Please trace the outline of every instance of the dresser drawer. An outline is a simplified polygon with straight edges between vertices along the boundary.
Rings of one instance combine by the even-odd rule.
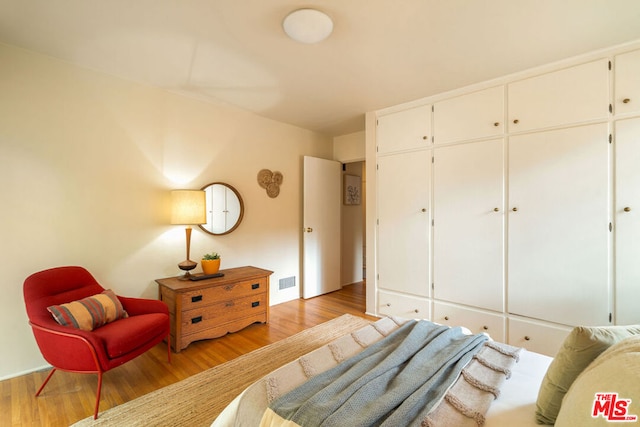
[[[508,344],[515,346],[527,348],[525,349],[554,357],[572,328],[568,327],[509,317],[509,337]]]
[[[429,319],[430,315],[430,301],[425,298],[411,296],[382,291],[378,291],[378,314],[381,316],[396,316],[411,319]]]
[[[224,324],[241,318],[254,316],[256,314],[266,314],[267,306],[266,308],[267,300],[265,292],[257,295],[217,302],[211,304],[206,306],[184,311],[182,315],[182,332],[187,335],[196,332]]]
[[[267,291],[267,283],[265,278],[228,284],[202,289],[184,292],[181,296],[182,300],[182,311],[189,310],[206,306],[213,304],[247,296],[265,294]]]
[[[434,302],[434,313],[433,320],[434,322],[451,326],[462,326],[467,328],[473,333],[488,333],[494,341],[505,342],[505,317],[501,315],[459,306],[438,302]]]

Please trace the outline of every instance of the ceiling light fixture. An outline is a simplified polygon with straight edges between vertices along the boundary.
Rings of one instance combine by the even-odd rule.
[[[298,9],[286,16],[282,24],[285,32],[290,38],[298,42],[310,44],[317,43],[327,38],[333,32],[333,23],[330,17],[323,12],[313,9]]]

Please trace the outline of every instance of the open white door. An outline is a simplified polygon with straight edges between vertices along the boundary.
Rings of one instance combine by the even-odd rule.
[[[309,298],[340,289],[340,214],[341,192],[341,167],[340,162],[304,156],[303,232],[303,298]]]

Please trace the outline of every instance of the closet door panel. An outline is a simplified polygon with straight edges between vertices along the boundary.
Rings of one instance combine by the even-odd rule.
[[[609,67],[607,58],[549,73],[508,84],[509,120],[509,132],[517,132],[581,122],[598,119],[606,119],[609,114]]]
[[[599,124],[512,137],[509,142],[508,288],[508,311],[512,313],[569,325],[586,325],[607,324],[609,311],[609,185],[608,130],[606,124]]]
[[[616,204],[615,208],[616,222],[615,232],[616,250],[616,324],[633,324],[640,323],[640,310],[639,306],[640,298],[640,118],[616,122]]]
[[[406,150],[423,148],[431,145],[431,135],[432,131],[431,120],[431,106],[430,104],[379,116],[377,120],[377,145],[379,154],[384,154]]]
[[[378,239],[377,244],[378,288],[393,290],[419,296],[429,296],[430,234],[431,154],[429,150],[378,157],[378,179],[377,183],[378,195]]]
[[[434,158],[434,299],[443,300],[498,311],[503,311],[504,280],[503,245],[504,238],[503,183],[504,170],[503,163],[503,139],[493,140],[439,148],[435,150]]]
[[[504,132],[504,86],[500,86],[460,96],[434,104],[434,143],[437,144],[495,136]]]
[[[616,114],[636,113],[640,111],[640,50],[634,51],[615,56],[615,99],[614,106]]]

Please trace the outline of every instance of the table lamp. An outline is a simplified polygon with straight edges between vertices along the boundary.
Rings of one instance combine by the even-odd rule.
[[[172,205],[171,224],[177,224],[186,225],[185,231],[186,233],[186,260],[178,264],[178,267],[185,272],[183,279],[188,279],[190,276],[190,271],[197,266],[197,262],[191,261],[190,257],[191,225],[206,224],[205,193],[203,190],[173,190],[171,193]]]

